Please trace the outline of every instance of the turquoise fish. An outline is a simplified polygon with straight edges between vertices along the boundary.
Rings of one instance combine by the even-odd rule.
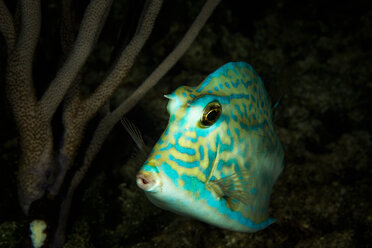
[[[160,138],[137,175],[137,185],[144,190],[147,197],[150,201],[159,207],[179,214],[189,216],[225,229],[244,232],[254,232],[270,225],[275,220],[268,217],[268,211],[270,196],[273,186],[283,167],[283,160],[284,154],[282,146],[273,128],[271,104],[263,83],[258,75],[249,64],[242,62],[232,62],[224,65],[208,76],[199,86],[193,87],[183,86],[166,96],[169,100],[167,108],[170,115],[168,126]]]

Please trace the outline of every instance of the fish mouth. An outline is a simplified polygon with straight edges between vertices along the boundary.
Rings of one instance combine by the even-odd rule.
[[[161,183],[159,175],[151,172],[143,171],[141,171],[137,174],[136,178],[136,182],[138,186],[138,187],[147,192],[156,192],[160,191],[161,187]]]

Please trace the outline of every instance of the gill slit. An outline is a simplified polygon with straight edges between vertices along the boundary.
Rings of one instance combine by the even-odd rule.
[[[208,176],[206,181],[206,185],[209,186],[210,184],[210,180],[214,173],[217,167],[220,155],[219,150],[219,143],[216,148],[216,156],[213,161],[211,170]]]

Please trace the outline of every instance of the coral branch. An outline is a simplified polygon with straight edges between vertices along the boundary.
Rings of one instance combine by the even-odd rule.
[[[5,39],[8,49],[8,54],[14,49],[16,41],[16,35],[13,17],[12,16],[8,9],[3,1],[4,0],[0,0],[0,33],[2,33]]]
[[[41,23],[41,14],[40,1],[30,0],[21,1],[21,28],[19,38],[16,49],[19,52],[23,62],[24,62],[24,72],[27,79],[32,79],[33,58],[36,46],[39,38]],[[29,82],[32,83],[32,81]]]
[[[40,5],[40,1],[34,1],[26,0],[21,2],[21,23],[20,32],[17,43],[13,51],[9,55],[7,67],[6,84],[7,96],[13,111],[13,113],[20,136],[21,157],[18,178],[19,185],[18,190],[20,203],[24,212],[27,213],[29,206],[34,200],[38,199],[44,194],[47,181],[48,170],[53,166],[50,165],[53,139],[47,122],[42,117],[37,101],[34,90],[32,75],[33,58],[40,31],[41,20]]]
[[[122,52],[117,62],[110,72],[105,80],[87,100],[84,104],[83,109],[87,111],[87,118],[90,118],[94,114],[102,107],[105,102],[109,99],[125,77],[129,74],[129,72],[133,65],[135,60],[149,36],[151,32],[158,13],[161,7],[163,0],[150,0],[146,5],[147,7],[144,12],[138,26],[137,31],[132,39]]]
[[[221,0],[208,0],[203,7],[199,14],[194,21],[185,35],[176,47],[163,61],[154,71],[141,85],[130,97],[120,104],[118,108],[113,111],[112,116],[113,116],[111,122],[115,123],[119,121],[122,115],[123,115],[133,108],[136,103],[163,77],[175,64],[177,62],[190,46],[211,14],[212,14],[215,7],[219,4]],[[108,124],[106,125],[110,126],[113,124]]]
[[[93,0],[88,6],[86,10],[73,48],[70,54],[62,68],[58,72],[55,79],[53,80],[48,89],[43,96],[40,103],[43,112],[48,119],[51,120],[52,116],[64,97],[68,89],[82,67],[91,51],[99,34],[106,17],[111,5],[112,0]]]
[[[61,13],[62,17],[60,32],[63,57],[66,58],[73,47],[75,36],[74,38],[73,24],[74,18],[73,13],[71,10],[71,6],[72,0],[66,0],[62,2],[62,9]],[[78,97],[80,92],[80,85],[82,81],[82,72],[80,71],[75,78],[67,92],[64,101],[63,108],[64,106],[63,117],[65,120],[69,119],[74,118],[74,115],[78,108],[80,101],[80,97]]]
[[[78,98],[78,92],[75,87],[74,97],[70,101],[75,104],[68,105],[65,111],[64,120],[66,130],[64,136],[64,143],[66,144],[61,149],[60,153],[69,160],[63,165],[61,165],[60,172],[54,184],[49,190],[54,194],[58,192],[66,173],[69,168],[83,137],[84,129],[88,122],[108,100],[122,81],[124,77],[128,75],[130,70],[134,63],[134,61],[148,38],[151,32],[158,13],[162,4],[163,0],[150,0],[144,10],[142,15],[143,17],[135,35],[121,54],[120,57],[115,65],[104,81],[89,98],[84,101],[80,101]]]

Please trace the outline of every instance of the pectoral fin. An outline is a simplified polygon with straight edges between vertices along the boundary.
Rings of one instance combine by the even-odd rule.
[[[244,170],[235,173],[231,175],[214,181],[210,181],[211,186],[219,196],[227,198],[232,198],[237,200],[247,205],[251,204],[250,203],[250,193],[254,193],[255,189],[251,179],[251,174],[248,170]]]

